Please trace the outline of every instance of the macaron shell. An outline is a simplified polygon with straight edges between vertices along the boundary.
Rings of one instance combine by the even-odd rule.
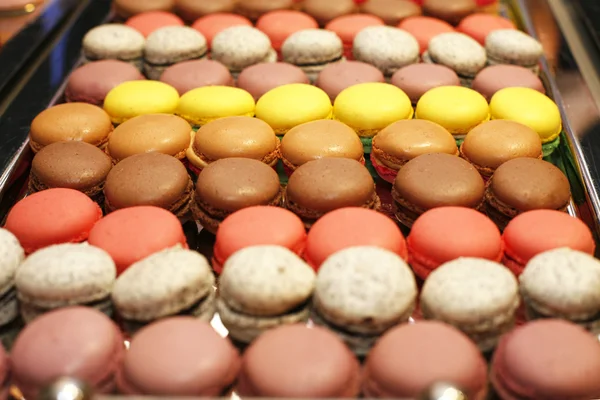
[[[147,37],[156,30],[168,26],[183,26],[184,22],[174,14],[162,11],[149,11],[133,16],[126,21],[126,25],[135,29]]]
[[[255,27],[268,35],[275,50],[280,50],[285,40],[293,33],[301,30],[318,28],[318,24],[314,18],[307,14],[298,11],[290,10],[280,10],[267,13],[258,19]]]
[[[363,29],[372,26],[381,26],[385,25],[384,21],[380,18],[369,14],[351,14],[338,17],[328,23],[325,27],[325,29],[335,32],[342,40],[345,44],[351,46],[357,33]]]
[[[472,88],[482,94],[488,101],[492,98],[494,94],[503,89],[511,87],[524,87],[533,89],[545,95],[545,88],[540,78],[529,69],[515,65],[493,65],[485,68],[478,73],[472,83]]]
[[[350,14],[356,10],[356,3],[352,0],[338,0],[334,2],[324,2],[321,0],[304,0],[302,3],[302,10],[315,18],[322,27],[332,20],[343,15]]]
[[[93,226],[102,216],[102,212],[99,206],[83,193],[72,189],[55,188],[33,194],[16,203],[8,214],[4,228],[11,232],[18,238],[26,253],[31,253],[38,249],[55,244],[71,242],[77,243],[86,240]]]
[[[460,80],[456,73],[450,68],[441,65],[433,64],[419,63],[409,65],[402,68],[395,72],[391,79],[391,83],[404,91],[409,97],[414,104],[428,91],[434,88],[442,86],[460,86]]]
[[[419,43],[421,54],[428,50],[430,40],[437,35],[444,33],[455,32],[454,28],[449,24],[441,20],[435,18],[424,16],[415,16],[406,19],[399,24],[398,27],[408,32],[414,36]]]
[[[179,62],[166,69],[162,74],[160,80],[172,86],[182,95],[196,88],[207,86],[233,86],[234,81],[228,69],[223,65],[216,61],[205,59]]]
[[[466,34],[478,41],[480,44],[485,45],[485,40],[488,34],[495,30],[504,29],[516,29],[514,23],[508,19],[501,16],[481,13],[476,13],[466,17],[460,23],[456,29],[460,32]]]
[[[192,24],[192,28],[197,30],[204,35],[210,47],[214,36],[223,30],[233,26],[252,26],[251,21],[244,17],[239,15],[226,13],[213,13],[215,14],[210,14],[198,19]]]
[[[250,94],[242,89],[226,86],[207,86],[191,90],[182,96],[177,107],[176,114],[193,124],[201,126],[209,122],[219,118],[231,116],[246,116],[250,117],[254,116],[255,110],[255,104],[254,100]]]
[[[351,86],[363,83],[374,82],[383,83],[386,79],[381,71],[372,65],[358,61],[348,61],[344,62],[328,64],[320,73],[315,84],[329,95],[332,102],[335,101],[336,97],[344,90]]]
[[[250,66],[246,68],[238,75],[237,86],[247,91],[258,101],[264,94],[277,87],[289,84],[308,84],[309,80],[304,71],[297,66],[281,62],[275,62],[271,63],[261,63]]]

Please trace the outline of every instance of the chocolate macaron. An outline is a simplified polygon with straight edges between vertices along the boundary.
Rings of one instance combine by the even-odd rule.
[[[119,162],[108,175],[104,189],[106,213],[121,209],[136,206],[155,206],[169,210],[178,217],[184,218],[189,210],[193,189],[193,183],[182,163],[172,156],[156,152],[133,155]]]
[[[269,63],[261,63],[250,66],[246,68],[238,75],[237,86],[245,90],[251,94],[256,101],[264,94],[277,87],[290,84],[305,84],[309,83],[309,78],[302,69],[294,65],[282,62],[277,62]]]
[[[363,207],[378,210],[382,204],[375,190],[375,185],[369,171],[359,161],[343,158],[322,158],[310,161],[295,170],[291,176],[285,191],[285,204],[288,209],[302,218],[306,226],[309,227],[327,212],[344,207]]]
[[[206,15],[218,13],[225,13],[234,12],[236,0],[175,0],[175,9],[178,14],[188,22],[195,22],[197,19]]]
[[[234,212],[244,208],[260,205],[280,206],[282,202],[282,191],[277,173],[270,167],[261,161],[244,158],[226,158],[211,163],[201,171],[198,177],[192,208],[194,219],[210,232],[215,233],[223,219]]]
[[[29,183],[29,191],[32,193],[51,188],[67,188],[79,190],[101,205],[103,201],[102,191],[107,177],[112,167],[111,159],[101,150],[94,146],[84,142],[72,141],[68,142],[57,142],[45,147],[35,155],[32,162]]]
[[[458,206],[476,209],[480,210],[483,206],[485,187],[484,182],[478,171],[466,161],[454,155],[439,153],[420,155],[407,163],[399,171],[394,183],[393,194],[395,215],[399,222],[410,228],[417,217],[430,209],[443,206]]]
[[[269,12],[280,10],[284,10],[291,9],[294,5],[294,0],[245,0],[236,2],[236,12],[254,21],[258,20],[263,15]]]
[[[485,210],[489,217],[503,230],[511,219],[523,212],[531,210],[544,209],[566,211],[571,197],[569,181],[562,171],[552,164],[543,160],[534,158],[517,158],[506,162],[497,168],[487,186],[485,197]]]
[[[421,63],[408,65],[399,69],[392,75],[390,83],[402,89],[409,97],[415,107],[419,100],[428,90],[442,86],[460,86],[460,80],[455,71],[445,66],[441,65]]]
[[[209,86],[233,86],[234,81],[229,71],[225,66],[218,62],[213,60],[204,59],[202,60],[194,60],[181,62],[173,65],[164,70],[160,78],[161,81],[168,84],[176,89],[181,96],[189,91],[200,87]]]
[[[363,83],[369,83],[374,82],[381,83],[385,81],[385,77],[381,71],[372,65],[358,61],[347,61],[347,62],[331,64],[322,70],[317,79],[316,85],[328,94],[333,103],[339,93],[351,86]]]

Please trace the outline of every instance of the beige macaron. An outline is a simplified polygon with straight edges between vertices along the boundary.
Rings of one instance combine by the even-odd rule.
[[[25,258],[24,251],[16,237],[6,229],[0,228],[0,321],[0,326],[6,325],[15,319],[19,314],[18,303],[15,288],[15,273]]]

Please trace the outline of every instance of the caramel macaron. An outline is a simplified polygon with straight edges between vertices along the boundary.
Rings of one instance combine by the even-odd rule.
[[[202,126],[195,134],[191,145],[188,149],[186,155],[192,170],[197,173],[211,163],[221,159],[233,157],[240,157],[258,160],[272,167],[276,165],[279,159],[279,151],[280,143],[272,128],[265,122],[256,118],[241,116],[232,116],[218,119]]]
[[[446,0],[425,0],[423,3],[423,10],[425,14],[446,21],[451,24],[456,25],[464,18],[476,12],[477,8],[477,4],[475,0],[454,0],[450,1]]]
[[[34,156],[31,167],[29,183],[29,192],[33,193],[52,188],[65,188],[74,189],[82,192],[100,204],[103,202],[102,193],[106,179],[112,167],[111,159],[99,148],[84,142],[71,141],[67,142],[57,142],[44,147]]]
[[[278,176],[274,169],[257,160],[245,158],[225,158],[212,163],[202,170],[198,177],[192,208],[194,219],[210,232],[215,233],[223,219],[236,211],[249,207],[262,205],[267,206],[281,206],[283,195]]]
[[[352,128],[338,121],[332,120],[318,120],[297,126],[288,131],[281,141],[281,146],[282,160],[287,173],[290,175],[299,167],[310,161],[327,157],[344,158],[352,159],[364,163],[365,162],[362,143]]]
[[[115,0],[113,3],[114,8],[118,16],[122,18],[128,18],[134,15],[150,11],[170,11],[174,6],[176,0]]]
[[[345,158],[333,158],[329,157],[310,161],[298,168],[291,176],[285,191],[285,207],[300,217],[308,228],[322,216],[328,212],[345,207],[362,207],[377,210],[381,207],[381,202],[375,190],[375,184],[367,168],[358,161]]]
[[[421,15],[422,13],[421,7],[411,0],[369,0],[360,4],[360,12],[374,15],[380,18],[388,25],[396,26],[403,20],[410,17]]]
[[[245,0],[236,2],[236,12],[254,21],[258,20],[263,15],[269,12],[280,10],[285,10],[293,8],[294,4],[294,0]]]
[[[460,148],[460,155],[469,162],[481,173],[484,178],[489,178],[497,168],[506,162],[516,158],[525,157],[542,159],[542,144],[538,134],[532,129],[520,123],[506,120],[494,120],[483,123],[469,132]]]
[[[106,149],[108,155],[112,158],[114,163],[136,154],[155,152],[163,153],[174,157],[180,160],[184,159],[191,141],[192,129],[188,122],[177,116],[166,114],[147,114],[130,119],[117,127],[111,136]]]
[[[102,108],[86,103],[68,103],[54,106],[43,111],[35,117],[30,126],[29,141],[31,149],[35,152],[52,143],[64,141],[82,141],[101,148],[105,146],[113,130],[113,125],[109,115]]]
[[[206,15],[218,13],[229,13],[234,11],[236,0],[175,0],[175,10],[182,18],[189,22],[193,22],[197,19]]]
[[[115,165],[108,175],[104,189],[106,213],[120,209],[138,206],[153,206],[166,209],[178,217],[183,218],[189,210],[193,189],[193,183],[182,163],[174,157],[160,153],[145,153],[131,156]]]
[[[356,2],[353,0],[338,0],[334,1],[312,0],[304,0],[302,3],[302,10],[316,19],[320,26],[324,26],[332,20],[338,17],[352,13],[357,10]]]

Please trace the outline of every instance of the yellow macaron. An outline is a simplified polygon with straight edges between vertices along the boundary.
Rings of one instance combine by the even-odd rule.
[[[533,89],[527,88],[514,87],[503,89],[497,92],[492,98],[490,104],[491,119],[503,119],[518,122],[529,127],[537,132],[543,143],[549,143],[555,141],[559,136],[562,130],[562,122],[560,112],[556,104],[547,96]]]
[[[134,117],[149,114],[173,114],[177,107],[179,100],[179,95],[176,89],[169,85],[158,81],[144,80],[136,80],[122,83],[111,90],[107,95],[104,102],[104,109],[109,115],[114,124],[120,124]]]
[[[390,124],[400,120],[413,118],[413,109],[409,97],[400,89],[393,85],[384,83],[363,83],[346,88],[336,98],[334,104],[334,119],[338,120],[353,128],[361,138],[371,138]]]
[[[301,124],[317,120],[331,118],[332,108],[331,102],[329,96],[322,90],[314,86],[306,84],[288,84],[273,89],[261,96],[256,105],[256,117],[268,123],[278,135],[283,135],[292,128]]]
[[[242,89],[228,86],[206,86],[190,90],[182,96],[177,107],[176,114],[185,119],[194,126],[198,127],[220,118],[234,116],[242,116],[253,117],[255,112],[255,102],[253,97],[249,93]]]
[[[465,87],[457,86],[442,86],[427,91],[419,100],[416,107],[416,118],[430,121],[439,124],[451,133],[458,140],[462,140],[467,133],[480,124],[490,119],[490,111],[486,98],[474,90]]]

